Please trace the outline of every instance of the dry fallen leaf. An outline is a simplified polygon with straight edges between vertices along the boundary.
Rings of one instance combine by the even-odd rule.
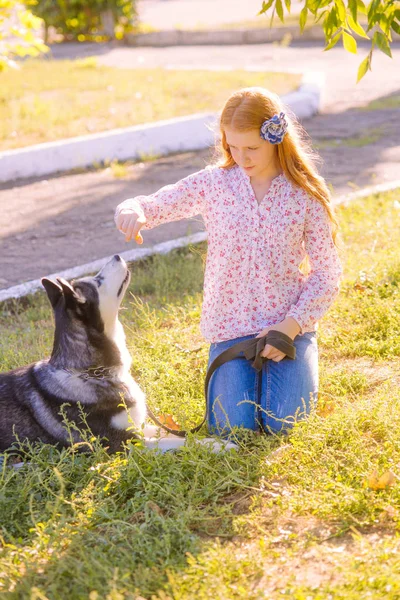
[[[353,288],[359,291],[364,291],[366,290],[366,286],[362,285],[360,282],[356,282],[353,287],[355,287]]]
[[[148,501],[147,504],[148,508],[159,515],[163,515],[163,511],[162,510],[156,503],[152,501]]]
[[[394,473],[390,470],[385,472],[383,475],[379,476],[377,471],[375,470],[368,476],[368,487],[373,490],[382,490],[387,488],[395,484],[396,479]]]
[[[388,520],[395,520],[397,519],[399,515],[399,511],[394,507],[390,505],[389,505],[384,508],[382,512],[379,516],[379,521],[384,522]]]
[[[325,418],[329,415],[333,413],[335,409],[335,406],[333,402],[325,402],[322,406],[322,402],[321,402],[319,407],[317,407],[317,410],[318,414],[321,418]]]
[[[180,426],[175,422],[171,414],[162,414],[158,416],[158,420],[164,425],[173,430],[180,430]]]

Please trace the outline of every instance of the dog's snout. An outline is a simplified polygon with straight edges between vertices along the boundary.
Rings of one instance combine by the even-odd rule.
[[[116,261],[121,262],[121,258],[117,253],[115,256],[114,254],[113,260]]]

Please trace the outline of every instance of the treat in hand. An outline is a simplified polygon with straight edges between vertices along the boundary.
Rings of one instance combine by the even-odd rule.
[[[143,239],[140,230],[146,223],[146,218],[142,210],[138,206],[131,208],[124,208],[116,215],[116,223],[118,230],[122,232],[125,236],[125,241],[128,242],[134,239],[139,244],[143,244]]]

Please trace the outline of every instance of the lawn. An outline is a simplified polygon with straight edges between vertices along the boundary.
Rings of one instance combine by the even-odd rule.
[[[156,69],[122,69],[100,66],[95,57],[72,61],[32,60],[22,63],[20,70],[10,70],[1,75],[0,98],[0,150],[7,150],[75,136],[84,135],[207,111],[219,111],[232,91],[242,87],[262,86],[282,95],[298,87],[302,76],[285,73],[251,72],[242,70],[217,72],[193,70],[188,78],[188,71]]]
[[[249,435],[241,440],[239,450],[217,455],[189,440],[185,450],[162,455],[130,444],[126,452],[110,457],[94,442],[93,453],[82,457],[71,450],[58,452],[49,446],[27,449],[28,464],[17,472],[4,466],[0,475],[0,590],[4,599],[175,600],[252,600],[267,599],[322,600],[398,599],[400,595],[400,391],[400,268],[399,249],[400,205],[398,191],[355,201],[339,210],[343,236],[344,279],[340,296],[321,324],[319,336],[321,355],[321,391],[318,406],[307,421],[299,422],[287,437]],[[200,416],[207,347],[199,332],[204,245],[132,264],[133,279],[121,314],[133,359],[133,371],[154,406],[167,409],[184,421]],[[52,325],[44,293],[23,300],[0,305],[0,366],[3,370],[41,358],[51,350]]]

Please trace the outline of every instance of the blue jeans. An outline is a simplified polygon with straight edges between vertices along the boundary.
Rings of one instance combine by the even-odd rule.
[[[296,420],[304,418],[310,411],[310,405],[317,400],[318,384],[318,348],[315,331],[296,336],[294,343],[296,350],[296,360],[285,358],[278,363],[267,359],[263,364],[262,371],[258,372],[252,367],[251,363],[242,356],[221,365],[213,375],[209,384],[208,403],[208,427],[211,432],[224,436],[235,426],[255,430],[263,429],[268,432],[277,432],[290,429]],[[211,344],[208,365],[223,351],[239,342],[249,339],[255,336],[246,336],[239,338]]]

